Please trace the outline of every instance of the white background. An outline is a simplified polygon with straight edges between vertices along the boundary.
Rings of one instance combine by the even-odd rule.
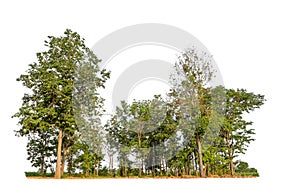
[[[300,5],[295,1],[234,1],[230,0],[222,1],[188,1],[170,1],[166,0],[136,1],[55,1],[9,1],[9,3],[0,3],[1,34],[0,39],[1,54],[0,58],[2,67],[0,71],[1,83],[0,113],[1,125],[0,185],[11,188],[16,185],[23,188],[54,188],[71,187],[75,188],[90,187],[98,188],[109,187],[158,188],[160,184],[168,187],[245,188],[272,188],[276,187],[299,188],[298,180],[299,174],[299,119],[299,88],[300,38]],[[17,128],[17,120],[10,118],[20,107],[24,89],[15,79],[27,69],[29,64],[36,60],[35,53],[44,50],[43,41],[50,35],[59,36],[68,28],[76,31],[86,39],[86,44],[91,47],[100,39],[110,33],[123,27],[141,23],[161,23],[176,26],[190,33],[199,39],[213,55],[220,69],[226,88],[245,88],[249,91],[266,95],[267,103],[261,108],[253,113],[249,117],[254,123],[256,130],[256,141],[252,143],[244,159],[259,170],[261,177],[257,179],[232,179],[166,180],[159,181],[155,180],[101,180],[85,181],[25,180],[23,172],[27,166],[25,144],[25,140],[14,136],[13,130]]]

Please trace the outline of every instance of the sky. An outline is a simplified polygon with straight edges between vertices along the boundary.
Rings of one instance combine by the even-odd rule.
[[[242,181],[229,180],[203,181],[192,181],[188,184],[192,186],[202,184],[208,188],[212,188],[220,186],[235,188],[244,187],[261,187],[270,188],[288,186],[297,188],[297,179],[299,167],[298,160],[299,110],[299,99],[300,93],[298,89],[300,55],[299,57],[300,43],[300,5],[295,1],[240,1],[236,0],[220,1],[213,0],[207,1],[190,0],[182,1],[157,0],[147,1],[130,0],[126,1],[59,1],[55,0],[46,2],[38,1],[13,1],[5,2],[1,1],[0,5],[1,33],[0,37],[1,59],[2,70],[0,68],[1,86],[1,106],[0,110],[1,128],[0,136],[1,144],[1,185],[10,184],[35,188],[45,184],[45,188],[60,187],[59,182],[26,181],[23,172],[28,166],[26,159],[26,143],[25,139],[15,137],[13,130],[18,128],[16,119],[11,119],[12,115],[17,112],[22,103],[21,99],[26,89],[15,79],[28,69],[28,65],[36,60],[35,53],[45,50],[43,43],[49,35],[60,36],[67,27],[77,32],[86,39],[87,46],[92,47],[98,41],[112,32],[127,26],[144,23],[157,23],[166,24],[183,29],[199,39],[212,55],[220,70],[224,84],[228,88],[244,88],[252,92],[265,95],[267,102],[260,108],[246,117],[253,121],[256,132],[256,141],[252,143],[243,159],[259,170],[261,177],[257,179]],[[142,87],[137,85],[136,90],[132,90],[132,95],[147,94]],[[134,183],[121,180],[119,184],[135,187],[139,187],[139,182]],[[68,181],[62,181],[75,188],[84,183],[77,180],[75,184]],[[173,181],[170,186],[179,187],[181,181]],[[113,181],[105,180],[105,186],[116,185]],[[92,181],[100,186],[102,182]],[[91,183],[85,183],[89,187]],[[120,66],[120,70],[125,68]],[[156,181],[146,181],[150,183]]]

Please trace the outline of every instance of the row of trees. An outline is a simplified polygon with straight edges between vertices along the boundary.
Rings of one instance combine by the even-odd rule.
[[[196,49],[188,49],[179,56],[174,68],[175,72],[170,75],[172,87],[166,97],[155,95],[151,100],[136,100],[132,103],[122,102],[115,112],[105,123],[101,122],[102,115],[105,111],[103,107],[104,99],[96,92],[100,88],[104,88],[105,81],[109,78],[110,72],[104,69],[100,70],[99,65],[100,61],[86,45],[79,34],[68,29],[62,37],[49,36],[49,40],[44,42],[49,51],[37,53],[38,63],[31,64],[26,74],[21,75],[17,80],[31,91],[23,96],[23,103],[20,109],[13,117],[18,117],[20,128],[15,134],[28,138],[27,148],[28,158],[34,167],[37,167],[42,175],[49,169],[55,173],[55,178],[61,178],[62,174],[66,172],[70,175],[80,172],[86,175],[97,174],[104,162],[108,164],[108,171],[111,176],[118,174],[122,176],[133,174],[140,176],[147,175],[197,175],[204,177],[213,174],[235,174],[235,168],[245,164],[236,161],[239,154],[245,153],[250,142],[254,140],[254,130],[251,126],[253,122],[244,120],[243,115],[261,106],[265,101],[264,96],[248,92],[244,89],[227,89],[222,86],[215,86],[211,84],[215,74],[210,55],[205,53],[199,54]]]

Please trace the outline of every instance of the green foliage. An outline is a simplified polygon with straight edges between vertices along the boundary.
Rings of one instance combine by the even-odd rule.
[[[28,156],[27,160],[31,160],[29,161],[31,162],[33,167],[39,168],[40,173],[42,177],[46,171],[47,173],[47,169],[50,168],[55,161],[53,158],[56,146],[55,139],[53,139],[53,133],[49,132],[51,131],[50,128],[48,132],[38,132],[29,134],[28,137],[27,152]]]
[[[256,94],[247,92],[245,89],[239,89],[235,90],[231,89],[224,89],[226,92],[226,101],[225,118],[221,127],[220,137],[224,140],[221,141],[221,146],[228,148],[225,154],[225,158],[228,159],[231,164],[232,170],[233,168],[233,159],[237,157],[238,154],[244,154],[251,141],[255,141],[254,140],[253,136],[255,133],[253,128],[249,128],[254,122],[244,120],[243,115],[250,112],[264,104],[265,99],[263,95]],[[233,174],[233,169],[230,173]]]
[[[25,176],[28,177],[37,177],[41,176],[48,177],[53,177],[54,175],[54,173],[46,173],[43,175],[39,172],[25,172]]]
[[[258,169],[252,168],[250,168],[247,162],[246,162],[239,160],[235,162],[236,168],[236,173],[237,175],[246,176],[259,176],[259,174],[257,170]]]
[[[44,156],[48,156],[48,152],[42,149],[49,149],[56,142],[46,141],[51,146],[38,146],[37,140],[33,139],[31,136],[43,138],[47,133],[47,140],[59,140],[56,144],[57,160],[57,165],[61,164],[61,160],[58,156],[61,150],[65,152],[73,145],[76,132],[80,132],[77,127],[87,128],[92,132],[93,136],[92,140],[97,142],[90,145],[93,151],[99,156],[101,153],[100,142],[95,140],[99,130],[94,126],[98,124],[98,120],[91,119],[87,120],[86,116],[96,116],[100,115],[103,104],[103,99],[98,96],[96,90],[101,87],[103,88],[105,82],[109,77],[109,73],[105,70],[100,70],[98,65],[100,61],[92,51],[86,46],[83,38],[77,33],[68,29],[64,32],[64,36],[56,37],[52,36],[48,36],[48,40],[45,41],[46,51],[37,53],[37,62],[31,63],[26,73],[21,75],[17,80],[21,82],[30,91],[24,95],[22,107],[19,110],[13,117],[19,118],[20,129],[16,131],[16,136],[29,136],[31,137],[27,146],[29,156],[34,166],[47,167]],[[62,131],[62,138],[56,136]],[[57,166],[56,172],[60,171],[59,166]],[[83,137],[87,133],[81,133]],[[39,151],[35,152],[38,147]]]
[[[40,176],[42,175],[38,172],[25,172],[25,176],[28,177],[36,176]]]
[[[99,169],[98,174],[99,176],[103,176],[106,177],[110,176],[110,172],[108,168],[106,166],[104,167]]]

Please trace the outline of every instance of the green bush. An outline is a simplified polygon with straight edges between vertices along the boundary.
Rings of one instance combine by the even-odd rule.
[[[25,176],[28,177],[41,176],[40,172],[25,172]],[[44,175],[42,176],[47,177],[54,177],[54,173],[44,173]]]
[[[98,176],[110,176],[110,171],[109,170],[105,165],[105,167],[98,169]]]
[[[25,172],[25,176],[28,177],[36,176],[40,176],[42,175],[38,172]]]

